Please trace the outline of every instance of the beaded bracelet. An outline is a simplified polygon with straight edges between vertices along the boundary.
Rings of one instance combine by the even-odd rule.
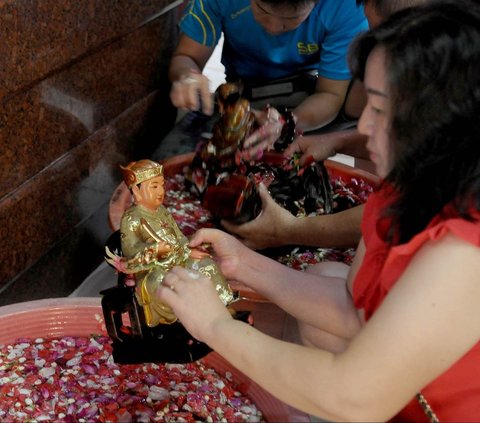
[[[281,134],[278,140],[274,143],[274,147],[277,152],[280,152],[284,150],[292,143],[296,136],[300,135],[300,133],[296,128],[296,118],[292,112],[285,107],[279,107],[277,109],[281,115],[284,122],[282,129]]]

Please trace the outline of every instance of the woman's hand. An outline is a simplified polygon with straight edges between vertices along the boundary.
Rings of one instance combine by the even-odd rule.
[[[214,258],[221,271],[228,280],[238,280],[238,272],[241,272],[241,263],[248,260],[245,256],[250,250],[245,247],[240,241],[225,232],[215,229],[201,229],[195,233],[191,239],[189,245],[192,248],[198,247],[204,244],[208,244],[212,246]]]
[[[157,295],[159,299],[169,305],[190,334],[199,340],[208,343],[211,335],[215,333],[214,326],[224,321],[228,321],[233,319],[227,309],[220,300],[216,291],[210,279],[197,272],[176,266],[169,272],[165,275],[162,283],[157,290]]]
[[[272,149],[274,144],[280,138],[285,121],[281,114],[274,107],[269,107],[264,111],[252,110],[256,120],[261,127],[248,137],[245,141],[242,148],[242,157],[247,160],[259,160],[262,156],[264,151]]]
[[[172,103],[175,107],[195,111],[201,110],[205,115],[212,115],[213,111],[213,95],[209,89],[209,81],[206,76],[194,70],[190,70],[189,72],[184,74],[172,84],[170,95]]]
[[[334,132],[323,134],[297,137],[284,151],[284,156],[290,157],[297,153],[301,153],[301,156],[298,163],[302,166],[307,165],[314,161],[322,161],[336,154],[339,141],[340,141]]]
[[[190,257],[194,259],[198,259],[199,260],[207,257],[211,257],[209,253],[198,248],[192,248],[190,253]]]
[[[257,250],[284,245],[292,241],[288,233],[288,229],[295,225],[295,218],[290,212],[278,205],[270,195],[265,185],[261,183],[259,186],[259,192],[262,203],[262,210],[259,216],[255,219],[249,222],[239,225],[234,224],[228,221],[222,220],[222,224],[226,230],[238,236],[246,246],[252,249]]]
[[[303,153],[298,164],[305,165],[313,161],[322,161],[338,153],[345,154],[356,158],[369,159],[369,154],[366,148],[366,143],[369,138],[359,132],[354,128],[321,134],[297,137],[289,147],[284,150],[284,155],[289,157],[298,152]]]

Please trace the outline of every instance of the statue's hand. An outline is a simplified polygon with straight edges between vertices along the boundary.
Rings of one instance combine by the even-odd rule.
[[[168,243],[164,241],[160,242],[158,242],[157,247],[157,254],[158,258],[161,258],[172,251],[172,246]]]

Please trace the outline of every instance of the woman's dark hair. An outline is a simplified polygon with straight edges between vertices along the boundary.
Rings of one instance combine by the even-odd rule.
[[[394,163],[393,168],[385,180],[395,188],[397,195],[395,201],[384,213],[394,219],[389,241],[393,243],[404,243],[426,227],[433,217],[441,211],[446,204],[453,202],[462,217],[468,218],[472,206],[480,210],[480,7],[477,0],[444,0],[398,12],[382,25],[360,36],[353,44],[350,55],[350,63],[353,75],[363,80],[366,61],[372,50],[377,47],[383,48],[386,54],[386,70],[392,109],[390,136]]]

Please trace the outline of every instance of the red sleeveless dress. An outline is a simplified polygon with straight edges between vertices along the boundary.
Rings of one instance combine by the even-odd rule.
[[[384,189],[370,195],[365,207],[362,225],[362,232],[367,252],[353,284],[353,299],[357,309],[363,309],[367,321],[380,305],[385,297],[406,268],[415,254],[428,241],[439,241],[448,233],[480,247],[480,214],[477,220],[470,222],[460,218],[453,208],[447,206],[440,214],[435,217],[424,231],[418,234],[407,243],[391,248],[383,241],[390,224],[389,220],[380,217],[381,210],[388,204],[388,195]],[[480,422],[480,341],[455,364],[421,391],[440,421],[466,422],[471,421]],[[396,421],[429,421],[415,398],[392,420]]]

